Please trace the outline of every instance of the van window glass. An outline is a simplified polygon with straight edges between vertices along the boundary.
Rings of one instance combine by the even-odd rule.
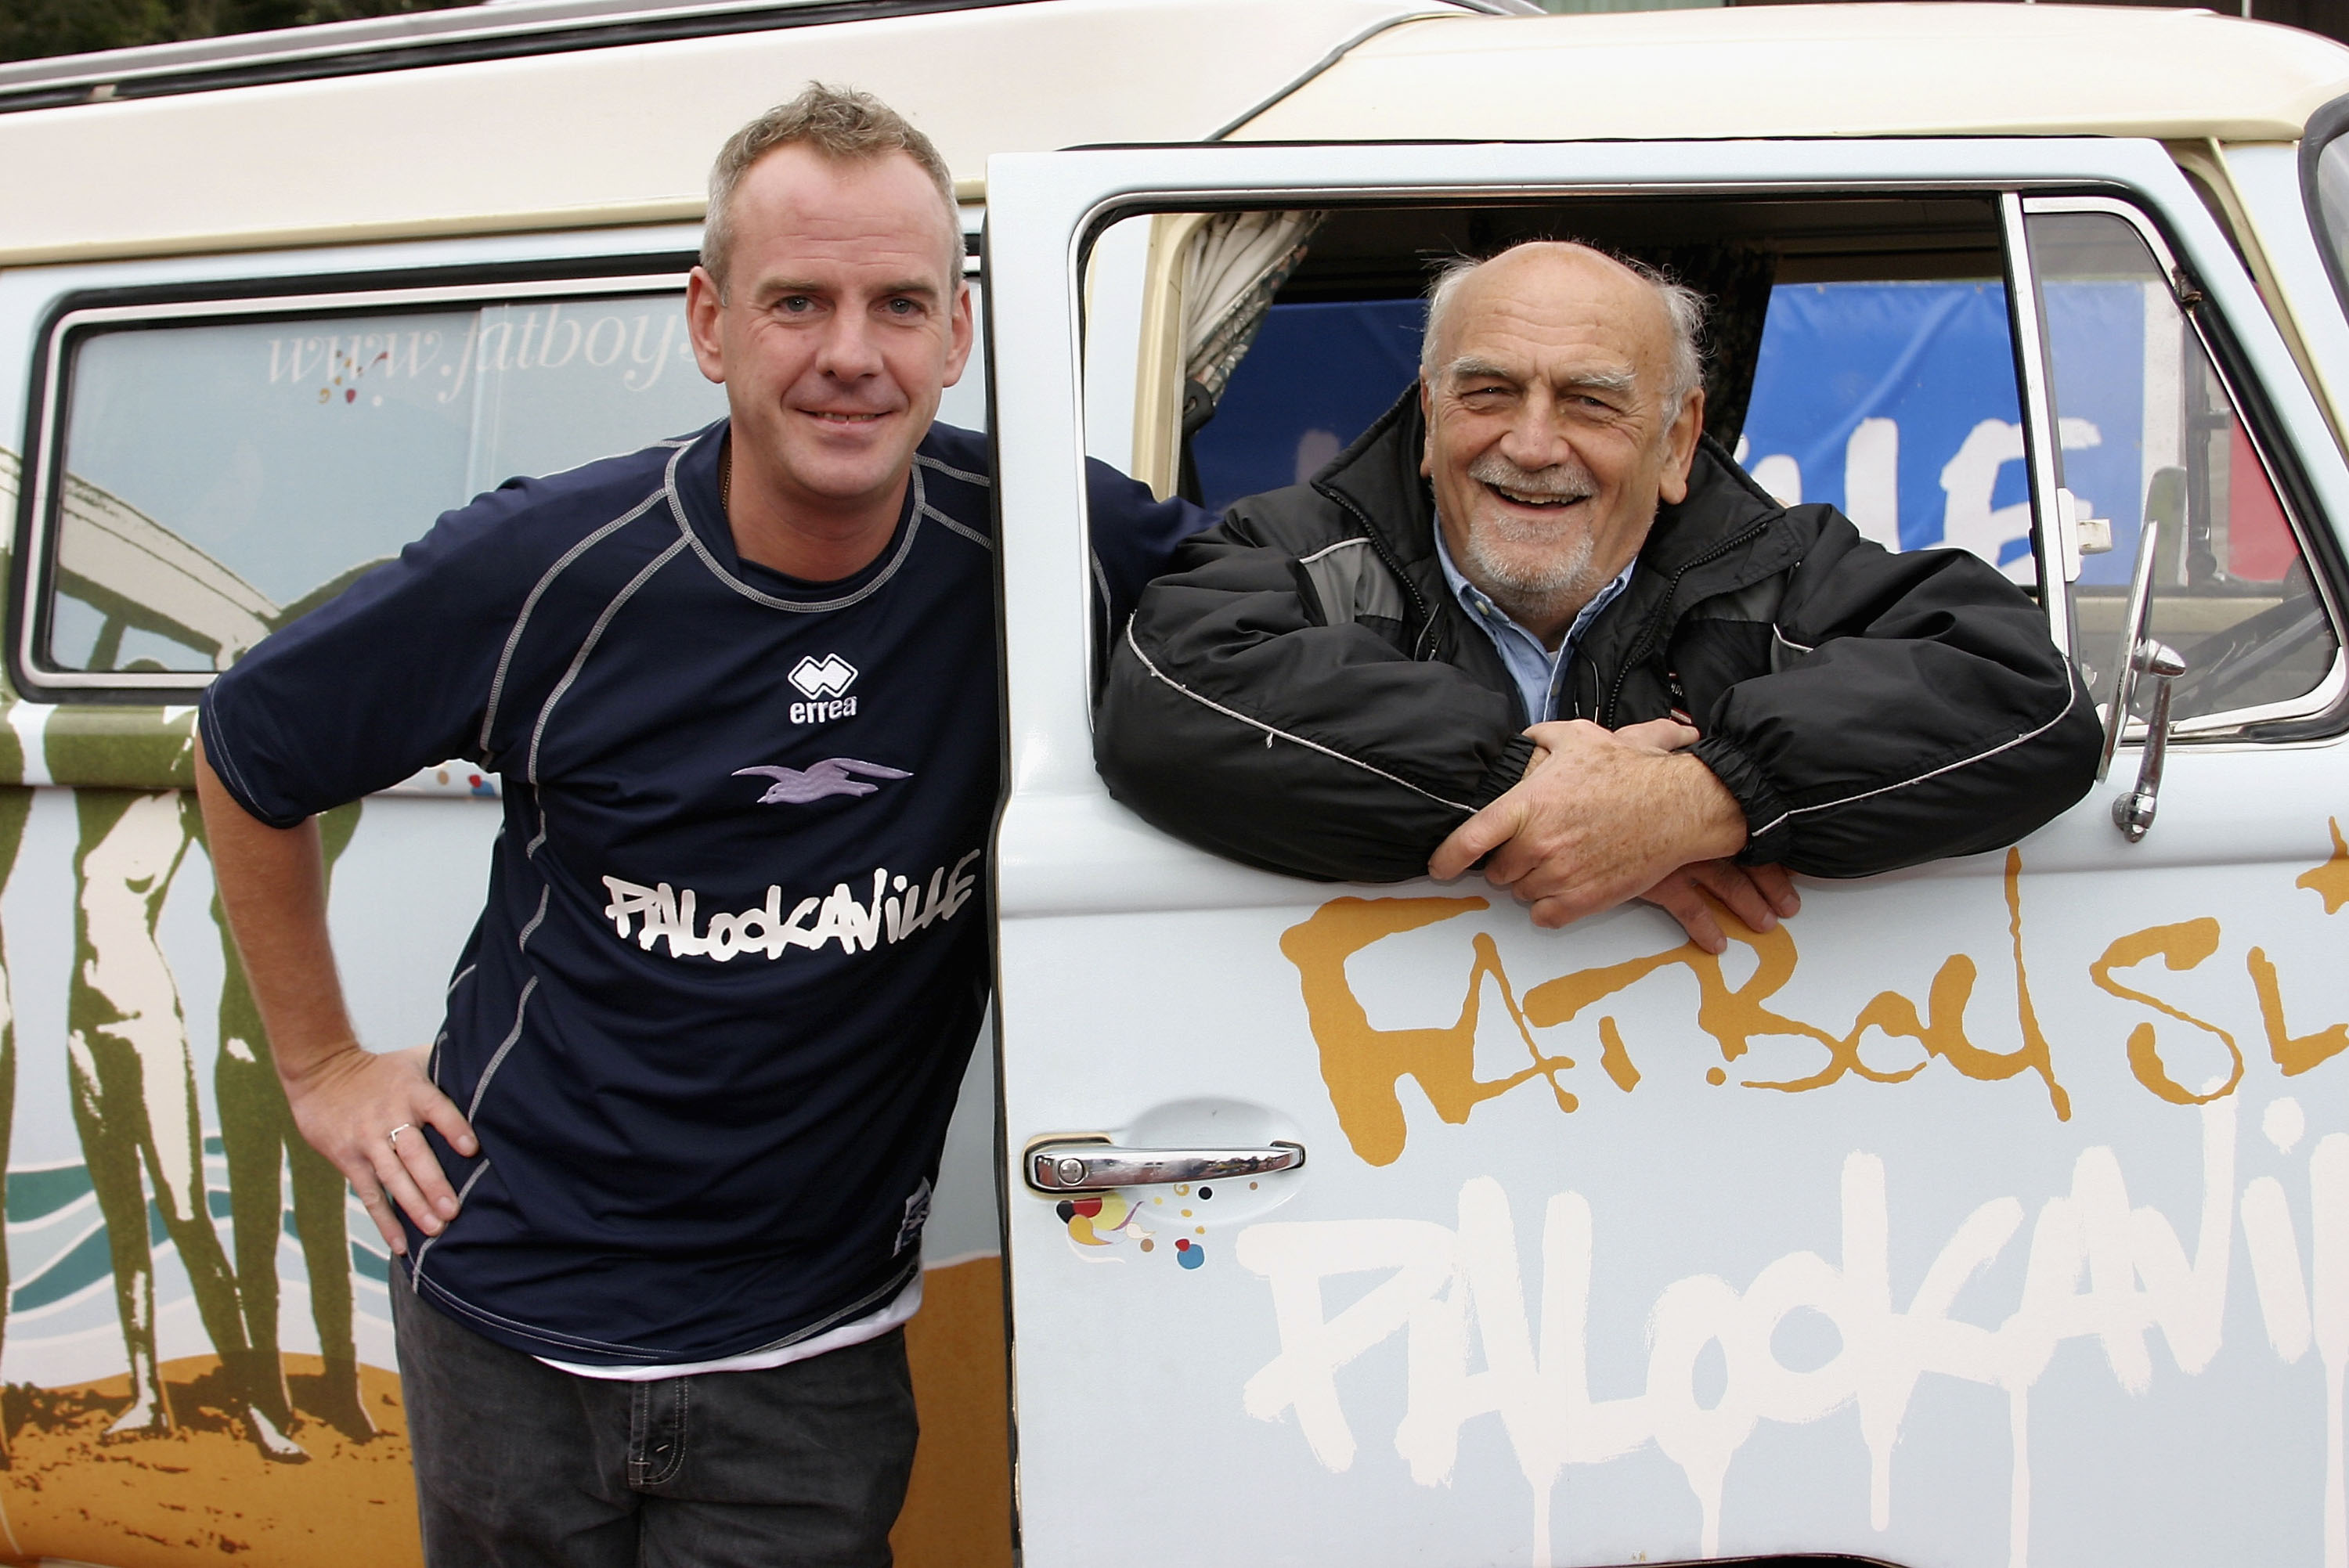
[[[2332,670],[2339,645],[2289,519],[2244,422],[2153,252],[2130,222],[2111,212],[2040,212],[2029,218],[2029,241],[2044,315],[2053,400],[2062,435],[2057,483],[2075,499],[2075,511],[2110,521],[2112,551],[2085,556],[2073,591],[2080,655],[2100,685],[2118,657],[2129,585],[2146,518],[2157,519],[2149,633],[2182,655],[2188,671],[2175,685],[2173,721],[2260,709],[2307,696]]]
[[[493,303],[471,308],[95,328],[69,335],[61,492],[55,497],[47,664],[58,670],[211,672],[425,531],[436,515],[517,474],[546,474],[699,428],[724,412],[723,390],[700,377],[688,344],[679,293]]]
[[[1999,281],[1976,278],[1920,281],[1861,279],[1778,285],[1773,290],[1737,457],[1764,487],[1786,504],[1827,503],[1845,512],[1863,534],[1895,551],[1947,546],[1971,550],[2026,588],[2037,583],[2027,476],[2005,287]]]

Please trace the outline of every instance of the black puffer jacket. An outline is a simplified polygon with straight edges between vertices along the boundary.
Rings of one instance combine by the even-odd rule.
[[[1566,673],[1570,712],[1611,728],[1683,711],[1703,733],[1694,751],[1736,796],[1749,822],[1746,859],[1826,877],[1851,877],[2012,843],[2080,799],[2092,781],[2101,734],[2087,696],[2033,603],[1985,563],[1959,550],[1889,553],[1827,506],[1781,507],[1709,440],[1700,445],[1686,500],[1661,508],[1626,591],[1589,626]],[[1522,700],[1497,652],[1450,594],[1433,549],[1432,494],[1417,469],[1423,429],[1415,395],[1409,395],[1310,482],[1247,499],[1176,551],[1174,572],[1150,585],[1115,647],[1096,732],[1096,760],[1113,794],[1162,829],[1244,862],[1311,878],[1381,882],[1415,878],[1450,830],[1518,779],[1532,752]]]

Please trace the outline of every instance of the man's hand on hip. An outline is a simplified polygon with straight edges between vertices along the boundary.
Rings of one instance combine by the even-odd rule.
[[[1766,929],[1775,913],[1794,913],[1792,886],[1777,868],[1740,868],[1727,861],[1745,841],[1744,816],[1733,797],[1702,762],[1680,749],[1697,739],[1695,731],[1670,720],[1656,720],[1613,732],[1580,720],[1534,726],[1526,732],[1540,748],[1524,779],[1453,832],[1430,861],[1430,874],[1444,881],[1458,876],[1489,852],[1486,878],[1530,905],[1536,924],[1557,927],[1636,897],[1650,896],[1709,952],[1721,952],[1724,939],[1697,888],[1706,889],[1755,929]]]
[[[458,1201],[421,1130],[432,1126],[461,1155],[477,1153],[478,1143],[462,1112],[425,1074],[429,1047],[374,1055],[354,1042],[284,1076],[289,1103],[301,1135],[342,1171],[394,1253],[407,1251],[406,1237],[391,1205],[395,1202],[426,1235],[437,1235],[458,1212]]]

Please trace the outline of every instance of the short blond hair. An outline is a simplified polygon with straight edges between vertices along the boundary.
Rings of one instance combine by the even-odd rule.
[[[949,169],[931,140],[905,118],[869,92],[812,81],[798,97],[762,114],[736,131],[721,148],[710,173],[699,262],[723,294],[733,236],[731,201],[743,177],[761,158],[781,146],[805,145],[833,162],[869,161],[901,153],[912,159],[937,190],[957,249],[949,276],[959,276],[961,221]]]

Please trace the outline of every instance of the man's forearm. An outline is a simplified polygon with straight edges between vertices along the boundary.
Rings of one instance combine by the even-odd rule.
[[[437,1233],[459,1211],[459,1203],[420,1129],[429,1124],[461,1156],[476,1154],[479,1146],[466,1119],[424,1073],[425,1047],[378,1057],[358,1045],[340,986],[326,921],[326,891],[320,839],[315,818],[292,830],[278,830],[251,816],[227,789],[204,755],[199,737],[194,766],[216,882],[300,1135],[343,1172],[393,1252],[405,1252],[406,1239],[394,1205],[427,1234]]]
[[[326,891],[319,830],[314,818],[289,830],[274,828],[254,818],[230,793],[206,758],[199,736],[195,758],[197,784],[217,886],[282,1078],[297,1082],[320,1061],[357,1045],[333,954],[326,919]]]

